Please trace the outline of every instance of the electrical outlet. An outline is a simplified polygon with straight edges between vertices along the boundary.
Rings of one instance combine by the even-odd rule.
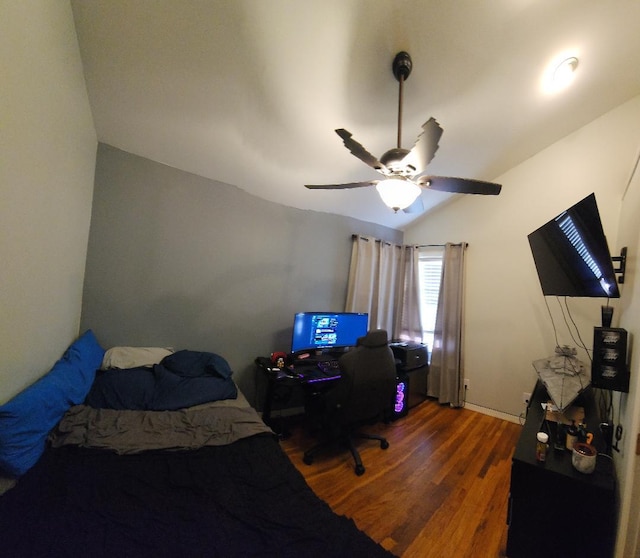
[[[464,387],[465,389],[469,389],[470,385],[470,382],[468,378],[465,378],[464,381]]]
[[[528,404],[531,398],[531,393],[525,392],[523,392],[522,396],[524,405],[525,404]]]

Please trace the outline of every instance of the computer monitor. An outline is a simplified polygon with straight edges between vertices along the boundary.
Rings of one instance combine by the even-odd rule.
[[[293,327],[291,353],[296,354],[311,351],[322,351],[332,349],[340,349],[355,346],[358,339],[366,334],[368,330],[368,313],[332,312],[303,312],[295,314]]]

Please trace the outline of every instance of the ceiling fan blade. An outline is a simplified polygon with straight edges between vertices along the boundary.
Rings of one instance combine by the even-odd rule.
[[[417,182],[420,186],[437,191],[466,194],[499,195],[502,186],[499,184],[477,180],[452,177],[428,176],[421,176]]]
[[[370,153],[358,142],[352,139],[352,134],[344,129],[335,129],[336,132],[343,140],[344,145],[348,148],[351,153],[369,166],[384,174],[387,168],[374,156]]]
[[[422,131],[419,135],[413,147],[405,157],[402,162],[416,170],[412,172],[413,176],[422,173],[433,158],[439,146],[438,145],[439,140],[442,135],[443,129],[433,117],[422,125]]]
[[[314,190],[319,189],[335,190],[338,189],[346,189],[363,187],[374,186],[380,181],[376,180],[370,180],[370,181],[351,183],[338,184],[316,185],[305,185],[306,188]]]

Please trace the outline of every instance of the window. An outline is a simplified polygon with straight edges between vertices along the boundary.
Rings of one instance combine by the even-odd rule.
[[[444,251],[444,247],[428,247],[420,249],[419,262],[420,304],[422,323],[422,328],[423,342],[426,343],[430,361],[433,345],[436,316],[440,287]]]

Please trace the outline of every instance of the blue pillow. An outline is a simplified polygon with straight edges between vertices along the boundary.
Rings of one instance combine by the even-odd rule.
[[[93,382],[96,370],[100,367],[105,352],[98,343],[92,331],[88,330],[68,348],[62,357],[47,374],[6,403],[0,407],[0,469],[12,476],[20,476],[35,464],[44,451],[46,439],[51,429],[55,426],[70,407],[83,402]]]

